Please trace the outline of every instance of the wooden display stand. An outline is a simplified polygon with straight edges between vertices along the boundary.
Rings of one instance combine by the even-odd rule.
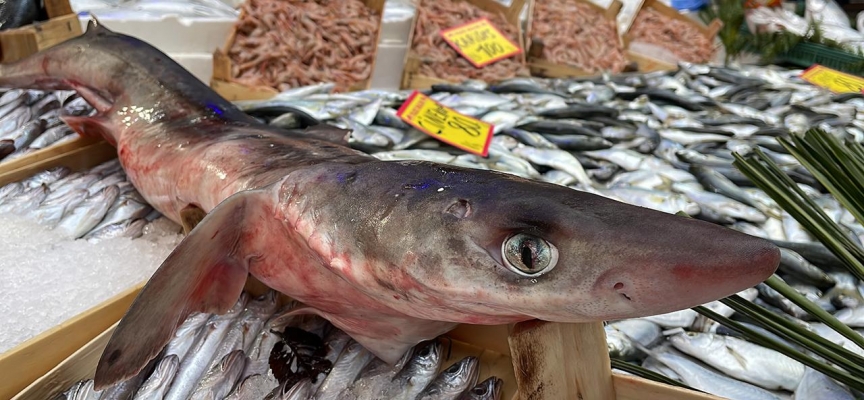
[[[232,67],[233,63],[227,53],[234,42],[236,34],[236,25],[230,32],[223,49],[216,49],[213,54],[213,70],[210,87],[229,101],[246,100],[260,100],[269,99],[280,92],[275,88],[264,86],[250,86],[233,81]],[[371,60],[370,77],[351,86],[348,91],[356,91],[369,89],[371,85],[381,33],[385,0],[363,0],[364,4],[379,14],[378,29],[374,40],[375,46]],[[245,12],[241,10],[238,20],[242,20]]]
[[[78,17],[73,11],[68,0],[45,0],[45,6],[50,19],[15,29],[0,31],[0,62],[5,63],[12,62],[82,34],[82,30]]]
[[[450,81],[440,78],[423,75],[419,73],[422,56],[413,50],[413,39],[419,19],[415,17],[412,23],[408,41],[408,49],[404,63],[400,89],[427,89],[436,84],[453,83],[461,83],[456,81]],[[522,27],[520,19],[520,15],[525,4],[534,0],[511,0],[510,5],[506,7],[495,0],[461,0],[468,2],[485,11],[495,14],[503,15],[505,19],[516,28],[519,48],[525,49]],[[526,58],[525,51],[516,56],[521,64],[526,64]]]
[[[603,72],[590,72],[577,67],[563,64],[558,64],[543,58],[543,43],[542,38],[534,37],[533,32],[534,11],[535,3],[529,3],[526,40],[527,54],[527,60],[532,76],[547,78],[561,78],[582,77],[599,76]],[[581,2],[601,13],[603,17],[611,21],[616,28],[616,37],[620,42],[621,38],[617,34],[618,25],[616,18],[622,7],[622,3],[617,0],[613,0],[607,9],[605,9],[588,0],[572,0],[575,2]]]
[[[617,374],[611,370],[604,330],[602,322],[569,324],[537,321],[528,321],[512,325],[483,326],[479,325],[461,325],[446,335],[449,339],[448,354],[444,364],[448,365],[470,354],[480,359],[480,380],[495,375],[504,381],[503,400],[717,400],[721,398],[643,379],[634,376]],[[116,324],[143,287],[143,282],[103,303],[24,343],[0,356],[0,371],[13,372],[0,374],[0,399],[29,400],[43,400],[66,389],[79,380],[92,378],[99,358]],[[116,157],[116,151],[103,140],[81,139],[78,143],[79,147],[56,156],[44,158],[0,174],[0,183],[18,180],[50,167],[65,166],[75,171],[84,170]],[[267,289],[254,278],[250,278],[245,288],[253,294],[261,294]]]
[[[602,322],[570,324],[530,321],[517,324],[508,338],[511,352],[517,389],[513,400],[593,399],[600,400],[719,400],[722,398],[643,379],[633,376],[612,373],[603,326]]]
[[[696,27],[706,38],[713,43],[723,25],[719,19],[715,19],[707,26],[702,23],[682,14],[675,9],[657,0],[645,0],[639,11],[643,9],[650,8],[670,18],[678,20]],[[638,53],[629,49],[631,43],[634,39],[628,29],[623,38],[625,46],[625,53],[627,60],[638,63],[638,72],[669,71],[678,69],[677,63],[672,63],[668,61],[658,59],[648,55]]]

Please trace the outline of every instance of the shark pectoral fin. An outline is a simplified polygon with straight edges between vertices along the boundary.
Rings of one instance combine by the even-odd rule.
[[[101,137],[114,146],[117,144],[115,139],[107,127],[109,122],[98,116],[61,116],[60,119],[70,127],[74,131],[83,137]]]
[[[207,214],[167,258],[153,275],[118,325],[100,359],[95,376],[95,386],[100,389],[135,376],[168,342],[180,324],[193,312],[224,313],[235,304],[241,293],[248,275],[249,260],[255,256],[247,253],[243,239],[248,236],[244,229],[255,223],[249,221],[261,210],[262,190],[249,190],[232,195]]]

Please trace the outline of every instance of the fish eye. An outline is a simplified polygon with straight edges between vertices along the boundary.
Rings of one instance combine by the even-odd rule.
[[[558,260],[558,251],[556,247],[547,241],[539,237],[522,233],[517,233],[507,238],[502,245],[502,253],[504,262],[507,267],[519,275],[527,277],[534,277],[539,276],[555,267]]]

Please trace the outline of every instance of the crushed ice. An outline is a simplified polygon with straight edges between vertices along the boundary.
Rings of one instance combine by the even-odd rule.
[[[176,224],[164,218],[159,218],[145,228],[143,236],[137,239],[113,238],[94,243],[83,240],[70,240],[60,234],[19,216],[4,214],[0,226],[0,327],[0,354],[136,285],[147,280],[182,239],[181,230]]]

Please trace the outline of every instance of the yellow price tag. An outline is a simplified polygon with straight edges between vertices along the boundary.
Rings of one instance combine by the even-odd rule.
[[[864,87],[864,79],[819,65],[814,65],[806,70],[801,74],[801,78],[815,85],[826,88],[836,93],[860,93]]]
[[[407,123],[421,131],[439,140],[471,153],[486,157],[493,134],[493,125],[461,114],[442,105],[415,90],[397,112],[398,116]]]
[[[506,37],[486,18],[482,18],[440,32],[444,40],[461,55],[478,68],[508,57],[519,54],[523,51],[518,45]]]

